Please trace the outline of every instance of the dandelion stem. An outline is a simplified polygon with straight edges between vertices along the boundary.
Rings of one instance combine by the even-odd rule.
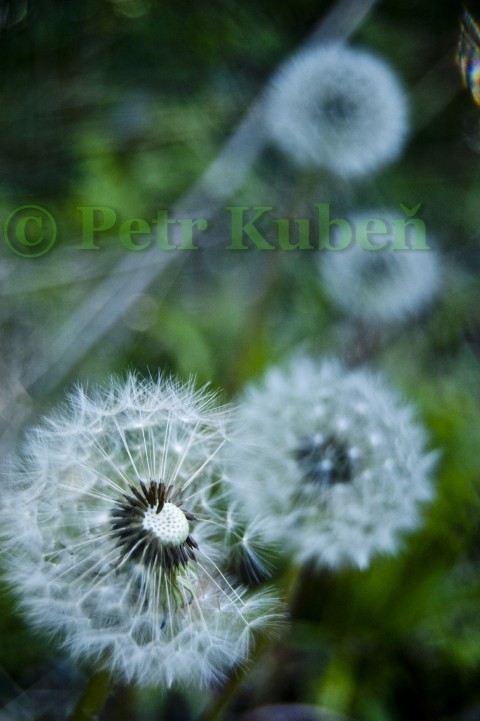
[[[227,708],[241,686],[247,673],[237,671],[237,673],[231,676],[221,692],[214,700],[202,715],[196,721],[217,721],[222,717],[223,711]]]
[[[256,660],[266,651],[269,640],[267,636],[258,637],[254,650],[250,655],[250,662],[247,667],[237,668],[235,672],[231,675],[222,689],[212,702],[195,721],[218,721],[224,717],[223,713],[231,704],[242,685],[253,667]]]
[[[112,690],[109,673],[105,671],[99,671],[92,676],[88,682],[86,687],[73,712],[69,718],[69,721],[96,721],[99,717],[106,703],[108,697]]]
[[[296,620],[301,615],[302,603],[304,599],[309,597],[309,591],[313,578],[318,578],[320,575],[330,579],[331,573],[328,569],[321,569],[321,571],[315,568],[314,562],[308,562],[298,567],[293,567],[286,577],[286,595],[288,599],[290,614],[292,620]]]

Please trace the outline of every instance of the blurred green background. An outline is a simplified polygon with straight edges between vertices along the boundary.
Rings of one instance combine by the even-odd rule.
[[[0,223],[18,206],[31,203],[48,209],[58,224],[56,246],[40,257],[21,257],[0,241],[0,447],[5,457],[27,425],[63,396],[65,388],[78,379],[101,381],[110,373],[134,368],[146,373],[167,370],[223,389],[226,401],[234,398],[246,382],[299,347],[318,355],[343,354],[342,335],[346,323],[320,286],[312,252],[226,251],[225,205],[273,206],[279,217],[302,217],[315,202],[330,202],[336,211],[422,204],[420,214],[442,256],[443,289],[428,312],[379,338],[368,356],[417,407],[440,454],[437,500],[428,510],[424,527],[408,538],[397,558],[376,560],[367,572],[307,574],[292,608],[293,626],[275,646],[260,653],[223,718],[229,719],[265,703],[299,702],[322,706],[361,721],[475,721],[480,718],[480,403],[479,221],[480,217],[480,112],[463,86],[454,60],[462,3],[385,0],[375,5],[354,32],[351,43],[377,51],[396,69],[410,97],[413,132],[403,157],[380,174],[349,186],[300,175],[272,148],[263,149],[241,185],[213,218],[211,246],[192,252],[157,250],[143,255],[146,268],[159,264],[147,285],[133,265],[118,269],[128,256],[141,264],[142,252],[127,251],[118,240],[118,225],[98,236],[99,250],[81,250],[81,206],[108,206],[119,218],[154,218],[158,209],[174,209],[215,159],[278,66],[301,45],[335,3],[321,0],[219,2],[131,0],[3,0],[0,5]],[[89,669],[77,669],[45,638],[30,634],[7,589],[0,596],[0,719],[64,719],[84,684]],[[159,690],[143,693],[121,687],[111,699],[101,719],[193,719],[209,696]]]

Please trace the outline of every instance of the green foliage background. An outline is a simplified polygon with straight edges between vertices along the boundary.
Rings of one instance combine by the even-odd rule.
[[[279,64],[303,42],[333,3],[318,0],[199,1],[102,0],[4,0],[0,5],[0,221],[19,205],[33,203],[49,209],[58,222],[59,238],[51,252],[39,258],[21,258],[0,245],[0,333],[2,452],[6,456],[25,426],[62,397],[65,387],[79,379],[101,382],[109,373],[134,368],[143,372],[170,371],[224,389],[225,399],[234,399],[245,383],[299,347],[319,355],[344,354],[341,330],[345,322],[319,285],[313,252],[228,252],[225,212],[215,220],[215,246],[177,255],[86,353],[70,318],[91,299],[114,265],[126,255],[115,230],[99,235],[99,250],[81,251],[79,206],[110,206],[120,219],[155,217],[156,211],[173,207],[209,166]],[[261,154],[230,205],[273,205],[279,217],[300,217],[318,201],[331,202],[334,209],[423,204],[420,213],[443,256],[444,286],[430,312],[380,339],[369,357],[418,408],[440,454],[437,499],[427,511],[424,527],[408,538],[397,558],[375,560],[368,572],[316,573],[305,571],[292,608],[292,628],[272,649],[260,651],[224,717],[229,719],[265,703],[298,702],[322,706],[361,721],[476,721],[480,716],[480,485],[478,456],[480,423],[480,313],[479,309],[480,111],[463,88],[454,60],[461,3],[385,0],[377,4],[356,31],[351,41],[383,55],[397,70],[411,98],[413,133],[403,158],[379,175],[348,188],[299,174],[270,147]],[[89,669],[75,670],[48,640],[31,634],[7,589],[0,599],[0,718],[14,718],[19,709],[8,704],[25,703],[26,718],[61,719],[84,684]],[[176,691],[117,689],[101,719],[193,719],[209,698]],[[107,301],[116,307],[133,292],[127,275],[120,293]],[[67,368],[62,355],[73,347],[76,361]],[[41,703],[34,693],[44,678],[47,691]],[[273,580],[287,587],[286,571],[278,570]]]

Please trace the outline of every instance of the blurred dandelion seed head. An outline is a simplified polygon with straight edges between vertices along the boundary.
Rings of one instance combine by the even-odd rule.
[[[229,668],[247,660],[254,628],[274,628],[279,620],[278,601],[265,589],[249,595],[226,576],[242,548],[252,565],[256,556],[248,541],[256,532],[231,501],[221,457],[230,441],[230,411],[217,407],[214,395],[166,378],[142,380],[131,374],[125,382],[113,379],[104,387],[87,394],[81,387],[69,396],[68,404],[28,434],[24,451],[13,464],[3,495],[4,536],[9,559],[7,573],[30,618],[38,626],[58,635],[75,657],[97,661],[126,680],[142,685],[157,684],[206,685],[223,677]]]
[[[423,311],[434,299],[441,285],[441,266],[436,249],[424,250],[414,249],[396,250],[392,247],[382,248],[378,250],[366,250],[357,243],[352,243],[347,249],[322,255],[319,266],[322,285],[337,307],[349,317],[360,318],[366,322],[383,324],[402,323]],[[370,218],[380,218],[384,220],[387,231],[385,237],[390,236],[389,225],[396,217],[393,211],[376,211],[368,212],[352,217],[351,224],[354,229]],[[382,241],[383,235],[376,234],[377,242]]]
[[[300,167],[321,167],[347,179],[367,175],[395,159],[403,148],[408,130],[408,115],[405,95],[394,73],[383,60],[366,51],[349,48],[339,44],[332,44],[301,52],[287,63],[274,79],[267,93],[264,118],[265,126],[273,141]]]
[[[262,507],[265,533],[272,541],[282,545],[298,562],[310,561],[332,567],[351,565],[366,568],[375,554],[396,552],[400,532],[415,528],[420,522],[419,503],[432,497],[431,471],[435,455],[425,452],[426,436],[412,409],[390,390],[383,379],[366,370],[349,371],[337,362],[329,361],[319,364],[297,355],[286,369],[272,369],[258,386],[250,386],[245,393],[240,421],[250,432],[255,449],[245,457],[241,476],[232,479],[244,501],[247,512],[253,517]]]

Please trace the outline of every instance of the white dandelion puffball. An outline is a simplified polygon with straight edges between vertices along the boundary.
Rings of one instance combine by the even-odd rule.
[[[408,129],[407,105],[404,93],[393,71],[379,58],[367,51],[350,48],[340,44],[331,44],[296,54],[275,76],[265,98],[264,124],[273,141],[300,167],[325,168],[346,179],[366,175],[392,161],[399,155],[404,145]]]
[[[399,533],[416,527],[420,520],[419,503],[432,497],[430,474],[435,457],[425,451],[426,434],[415,419],[413,411],[390,390],[382,378],[366,370],[350,371],[333,360],[317,364],[305,357],[295,357],[286,369],[271,369],[260,384],[250,386],[245,392],[239,421],[255,442],[255,449],[244,457],[240,474],[232,470],[232,480],[250,515],[262,513],[265,534],[297,562],[307,562],[336,568],[348,565],[364,569],[376,553],[392,554],[397,548]]]
[[[372,250],[365,249],[353,238],[354,242],[345,250],[324,252],[320,259],[320,274],[323,287],[338,308],[348,316],[361,319],[367,322],[381,324],[401,323],[422,312],[434,299],[441,285],[441,266],[436,249],[418,249],[396,250],[393,246]],[[350,225],[354,229],[369,219],[381,220],[387,230],[385,236],[376,233],[374,242],[381,243],[392,234],[390,221],[395,220],[395,212],[378,210],[352,217]]]
[[[68,397],[68,404],[27,435],[23,454],[15,460],[3,490],[3,533],[6,543],[7,577],[21,597],[24,609],[34,624],[57,635],[76,658],[95,661],[121,678],[141,685],[170,684],[202,686],[221,679],[230,668],[246,660],[254,629],[273,626],[279,618],[277,600],[265,589],[249,596],[224,576],[231,554],[238,554],[237,543],[248,547],[248,522],[242,521],[243,534],[236,534],[236,509],[230,504],[220,457],[229,440],[230,415],[228,410],[216,407],[214,395],[166,378],[143,380],[130,374],[125,382],[115,378],[88,394],[80,387]]]

